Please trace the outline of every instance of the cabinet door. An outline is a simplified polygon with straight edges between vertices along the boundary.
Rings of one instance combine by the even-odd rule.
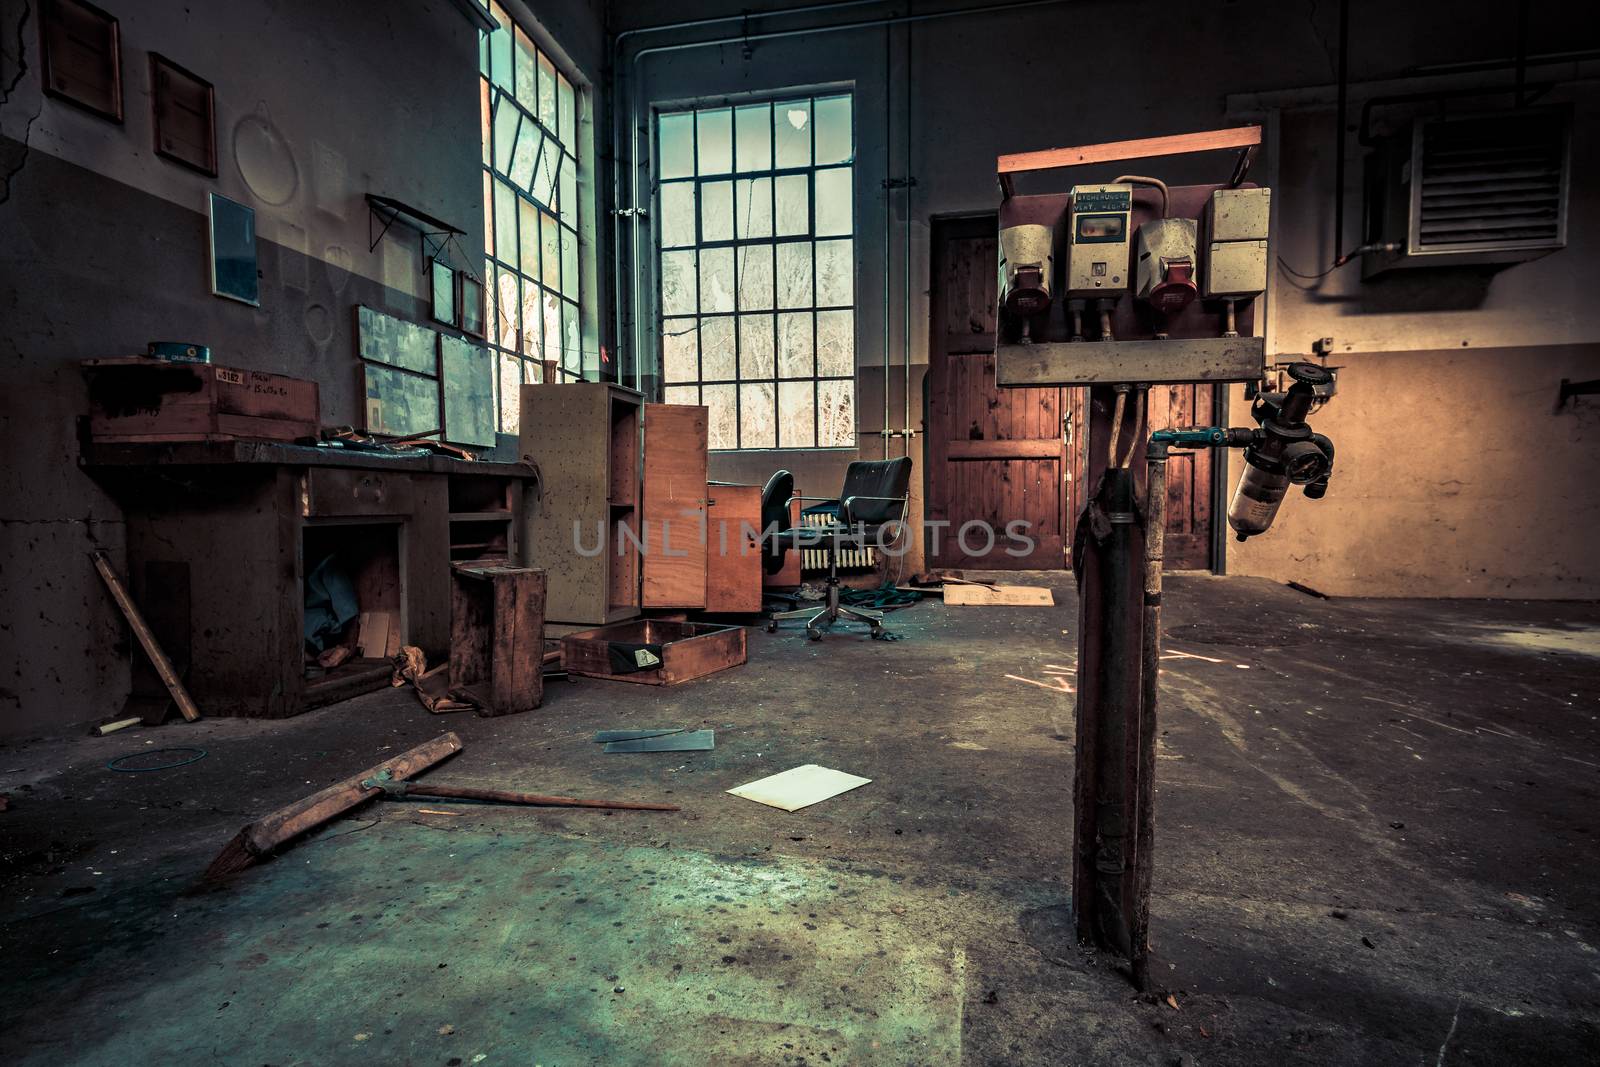
[[[761,487],[745,485],[712,484],[708,486],[708,548],[706,609],[712,612],[735,613],[757,613],[762,607],[762,553],[757,540],[761,524]]]
[[[643,514],[645,555],[642,564],[642,605],[647,608],[706,608],[707,557],[706,518],[708,409],[702,406],[649,404],[644,407]]]

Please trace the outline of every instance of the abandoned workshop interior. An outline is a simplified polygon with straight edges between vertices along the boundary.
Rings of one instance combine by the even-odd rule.
[[[1600,26],[1554,0],[827,0],[232,0],[0,0],[0,1062],[10,1065],[775,1066],[1600,1064],[1600,203]]]

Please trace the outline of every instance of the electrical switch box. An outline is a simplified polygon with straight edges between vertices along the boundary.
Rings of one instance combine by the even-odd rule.
[[[1227,298],[1240,299],[1260,294],[1266,288],[1267,266],[1267,241],[1236,241],[1210,244],[1207,264],[1201,279],[1206,298]]]
[[[1268,242],[1270,223],[1270,190],[1263,188],[1245,189],[1216,189],[1206,204],[1204,222],[1206,256],[1201,272],[1201,290],[1205,298],[1245,299],[1259,294],[1266,289],[1268,265]]]
[[[1162,218],[1146,222],[1137,230],[1134,249],[1135,297],[1165,314],[1177,313],[1190,303],[1196,294],[1197,238],[1196,220],[1188,218]]]
[[[1127,184],[1075,186],[1070,192],[1071,216],[1065,286],[1067,295],[1075,297],[1105,296],[1113,298],[1129,288],[1129,259],[1132,186]]]

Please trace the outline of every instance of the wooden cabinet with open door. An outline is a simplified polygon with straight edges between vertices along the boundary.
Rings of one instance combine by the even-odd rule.
[[[644,554],[642,562],[641,604],[646,609],[696,609],[714,613],[757,613],[762,607],[762,558],[758,541],[761,510],[761,487],[708,481],[708,408],[694,405],[645,404],[642,505]]]
[[[642,495],[643,545],[641,603],[644,608],[706,608],[706,536],[708,458],[708,409],[704,406],[645,404]]]

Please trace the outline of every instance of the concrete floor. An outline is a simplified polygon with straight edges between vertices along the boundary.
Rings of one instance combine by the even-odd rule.
[[[95,738],[42,739],[0,748],[0,787],[14,802],[0,818],[0,1048],[6,1063],[161,1064],[1419,1064],[1600,1062],[1600,844],[1595,837],[1600,750],[1600,606],[1550,603],[1321,601],[1258,580],[1176,577],[1169,582],[1153,939],[1166,998],[1138,998],[1114,965],[1072,944],[1067,915],[1074,607],[1069,576],[1032,575],[1057,587],[1057,608],[979,609],[926,603],[895,615],[903,643],[752,632],[748,666],[668,691],[593,681],[553,683],[539,712],[501,719],[429,715],[404,692],[381,693],[283,722],[209,720]],[[195,891],[195,877],[241,823],[449,728],[461,733],[466,751],[431,773],[432,780],[682,803],[678,815],[468,807],[457,817],[421,815],[419,801],[378,801],[332,824],[220,891]],[[726,795],[721,790],[808,761],[874,778],[868,786],[792,815]],[[587,739],[596,728],[666,724],[715,727],[713,753],[603,756]],[[166,773],[114,774],[103,763],[129,750],[200,745],[208,758]]]

